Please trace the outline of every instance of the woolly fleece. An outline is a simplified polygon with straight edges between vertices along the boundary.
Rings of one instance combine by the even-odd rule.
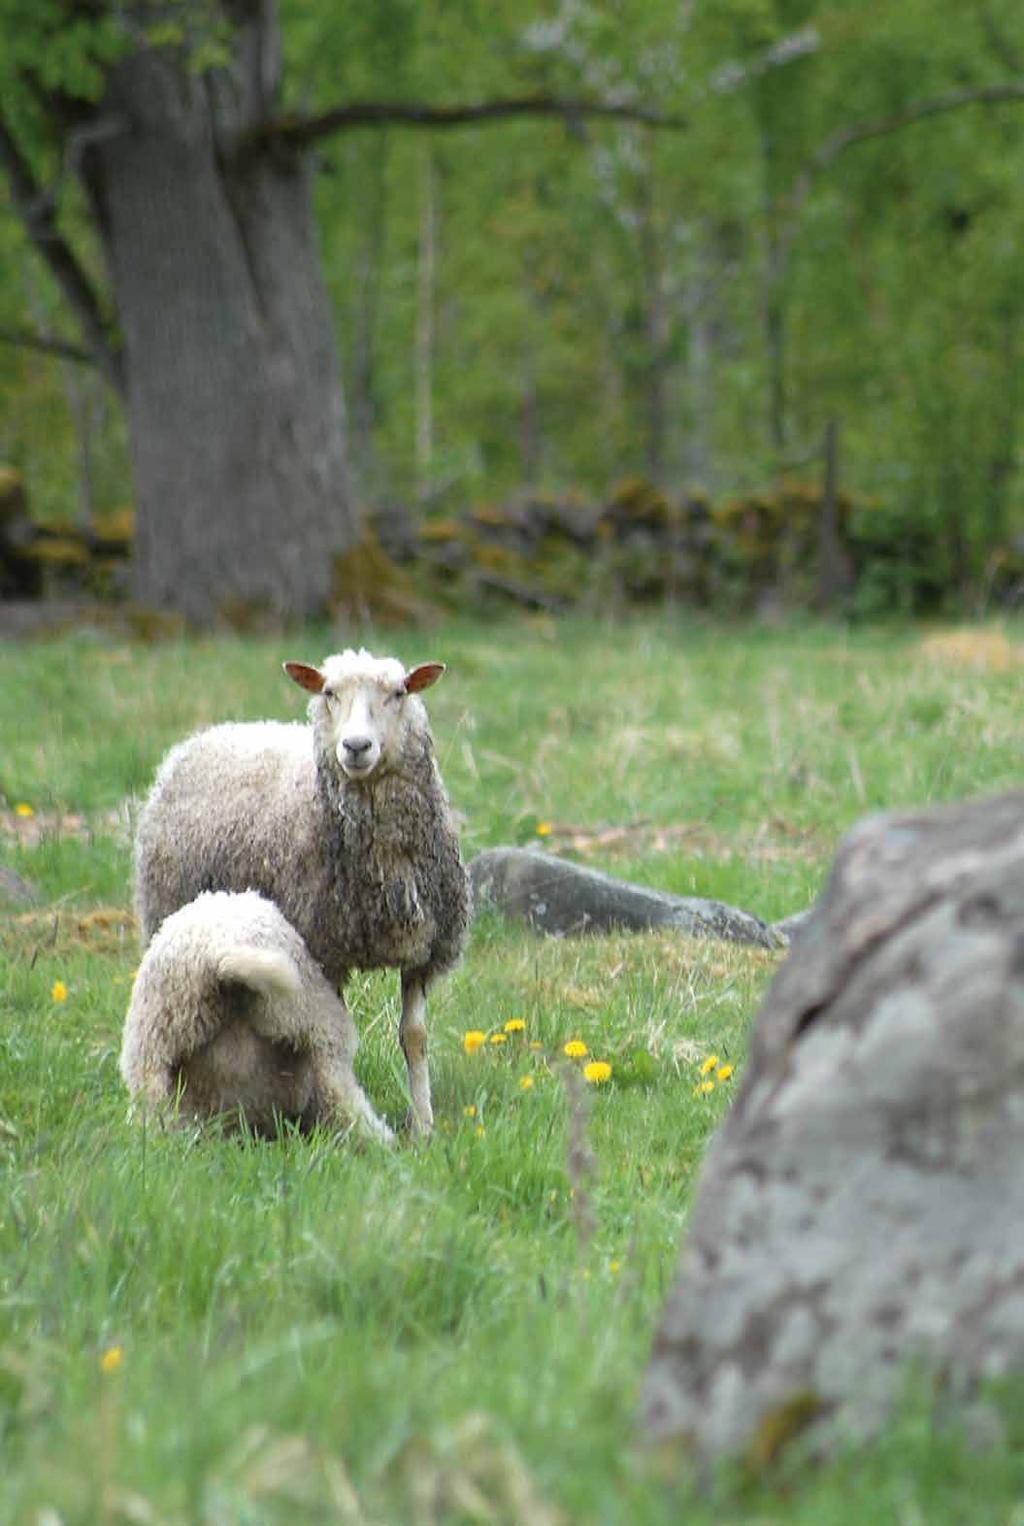
[[[268,1134],[285,1118],[307,1127],[317,1122],[355,1122],[369,1136],[388,1142],[392,1133],[374,1112],[354,1077],[353,1060],[358,1042],[355,1026],[343,1002],[332,990],[296,932],[273,904],[254,892],[240,894],[206,893],[168,917],[153,939],[140,965],[125,1022],[119,1069],[133,1097],[151,1105],[177,1107],[179,1118],[203,1120],[218,1116]]]
[[[352,968],[396,967],[419,976],[425,988],[459,961],[468,923],[469,892],[448,800],[436,763],[426,710],[412,693],[401,701],[400,749],[364,781],[348,779],[338,765],[332,741],[328,699],[318,696],[309,703],[311,726],[271,722],[221,725],[200,733],[173,748],[160,769],[139,821],[136,845],[136,900],[144,947],[166,916],[206,889],[258,890],[274,902],[295,928],[332,985],[340,990]],[[347,652],[326,660],[320,669],[331,683],[353,674],[393,686],[404,674],[400,663]]]

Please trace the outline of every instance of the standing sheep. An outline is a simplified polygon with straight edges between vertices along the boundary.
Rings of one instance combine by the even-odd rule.
[[[440,679],[445,666],[430,662],[406,671],[400,662],[349,650],[326,659],[320,668],[294,662],[284,664],[290,678],[312,694],[309,726],[271,722],[219,725],[178,744],[165,759],[140,817],[136,843],[136,899],[144,947],[167,915],[206,889],[257,890],[274,902],[301,937],[333,987],[341,993],[351,970],[398,966],[401,972],[402,1007],[399,1034],[408,1069],[414,1130],[425,1134],[432,1126],[425,1018],[428,987],[460,959],[468,920],[469,892],[448,800],[437,766],[425,708],[417,694]]]
[[[359,1039],[349,1012],[331,988],[301,940],[276,907],[255,892],[203,894],[166,918],[144,955],[135,982],[125,1024],[119,1067],[131,1094],[149,1105],[177,1105],[182,1115],[196,1119],[235,1115],[259,1132],[271,1133],[283,1117],[307,1125],[335,1120],[352,1122],[381,1143],[392,1140],[391,1130],[378,1118],[354,1077],[353,1061]]]

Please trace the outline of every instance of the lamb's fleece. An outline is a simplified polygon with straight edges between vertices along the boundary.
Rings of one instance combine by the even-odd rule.
[[[141,961],[126,1018],[120,1062],[121,1073],[132,1095],[147,1104],[176,1107],[179,1117],[200,1120],[222,1115],[262,1133],[272,1132],[283,1117],[309,1127],[316,1122],[354,1123],[375,1139],[390,1141],[391,1131],[375,1114],[354,1076],[353,1059],[359,1039],[349,1012],[325,979],[300,938],[276,907],[254,891],[240,894],[206,892],[165,919]]]

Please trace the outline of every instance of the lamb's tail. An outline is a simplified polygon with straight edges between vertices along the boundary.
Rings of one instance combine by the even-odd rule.
[[[219,980],[242,984],[264,995],[280,994],[295,997],[300,994],[301,984],[298,969],[289,955],[283,951],[242,945],[231,949],[220,956],[215,966]]]

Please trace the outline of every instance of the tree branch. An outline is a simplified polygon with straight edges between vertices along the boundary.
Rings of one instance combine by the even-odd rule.
[[[94,352],[71,342],[38,334],[33,331],[0,326],[0,343],[29,349],[79,363],[93,365],[97,363]]]
[[[977,7],[979,24],[989,45],[1003,66],[1012,72],[1017,73],[1024,69],[1024,56],[1014,47],[993,11],[989,0],[977,0]]]
[[[547,96],[530,96],[451,105],[431,105],[422,103],[377,101],[348,103],[312,117],[286,116],[267,122],[248,137],[249,146],[260,146],[270,142],[300,148],[332,134],[355,128],[396,126],[446,129],[533,117],[561,118],[572,126],[587,118],[612,119],[638,123],[657,129],[686,129],[689,121],[638,104]]]
[[[983,86],[969,88],[913,103],[900,111],[881,118],[851,124],[826,140],[812,156],[795,183],[791,198],[791,215],[794,222],[801,212],[819,176],[833,164],[846,150],[863,142],[895,133],[924,120],[972,105],[993,105],[1024,101],[1024,76]]]
[[[87,350],[115,390],[124,393],[124,380],[121,354],[111,335],[92,283],[69,243],[58,230],[53,202],[40,185],[4,119],[0,116],[0,158],[10,182],[13,201],[33,245],[45,260],[81,327]]]

